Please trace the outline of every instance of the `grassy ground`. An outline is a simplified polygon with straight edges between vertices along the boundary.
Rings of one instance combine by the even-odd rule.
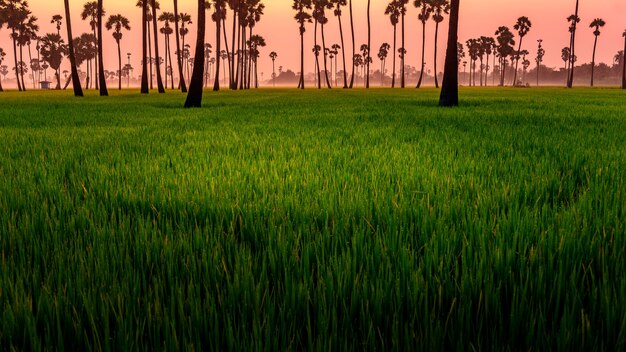
[[[626,93],[616,90],[490,90],[463,90],[461,109],[436,108],[436,90],[313,91],[273,90],[206,95],[204,109],[182,110],[182,94],[140,96],[136,93],[75,99],[66,92],[0,94],[0,349],[61,349],[330,350],[530,350],[623,350],[626,346]]]

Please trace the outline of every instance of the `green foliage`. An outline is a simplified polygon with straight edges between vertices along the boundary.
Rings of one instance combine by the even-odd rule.
[[[171,350],[625,350],[626,312],[626,167],[623,93],[617,90],[480,90],[463,90],[463,108],[438,109],[436,90],[299,92],[288,90],[211,93],[201,110],[180,110],[184,95],[147,96],[124,92],[103,101],[94,95],[72,101],[66,92],[5,93],[0,111],[0,349]]]

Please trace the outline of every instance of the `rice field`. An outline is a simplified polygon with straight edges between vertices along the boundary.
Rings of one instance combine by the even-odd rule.
[[[93,92],[78,100],[68,92],[0,93],[0,350],[192,350],[201,351],[356,350],[460,351],[597,350],[626,350],[626,92],[614,89],[466,89],[461,89],[462,108],[438,109],[435,89],[299,91],[284,89],[205,94],[203,109],[184,110],[182,93],[143,96],[128,91],[101,99]]]

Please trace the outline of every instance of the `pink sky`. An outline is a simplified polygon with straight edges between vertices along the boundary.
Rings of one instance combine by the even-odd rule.
[[[513,26],[518,16],[529,16],[534,26],[524,40],[524,48],[530,51],[533,58],[536,51],[536,40],[542,38],[547,52],[544,63],[552,67],[561,67],[560,51],[569,41],[568,25],[565,18],[574,12],[575,0],[528,0],[524,1],[482,0],[461,0],[460,42],[481,35],[492,36],[499,25]],[[577,41],[578,63],[590,62],[594,36],[588,25],[595,17],[601,17],[607,22],[599,41],[597,61],[611,63],[616,52],[624,47],[622,34],[626,28],[626,0],[581,0],[580,16],[582,20]],[[265,78],[269,78],[271,71],[271,62],[268,55],[271,50],[278,53],[277,65],[297,71],[299,64],[299,40],[297,23],[293,19],[292,0],[265,0],[266,7],[265,14],[255,30],[266,38],[268,46],[262,50],[259,72],[265,72]],[[134,0],[104,0],[107,15],[118,13],[126,15],[131,21],[132,32],[124,34],[122,53],[132,52],[132,66],[139,68],[141,47],[140,22],[140,9],[136,8]],[[372,0],[373,52],[377,53],[379,45],[384,42],[392,43],[392,27],[383,12],[389,0]],[[411,1],[407,18],[407,64],[420,67],[421,26],[417,20],[417,11]],[[54,13],[64,14],[62,0],[30,0],[31,9],[38,18],[42,33],[57,31],[49,20]],[[353,0],[357,36],[357,46],[366,42],[366,0]],[[81,20],[80,14],[84,1],[71,0],[74,37],[89,30],[88,23]],[[111,70],[117,69],[117,49],[110,33],[106,32],[104,40],[106,54],[105,67]],[[306,71],[313,71],[313,57],[311,51],[313,44],[313,25],[307,27],[306,44]],[[326,28],[328,46],[339,41],[337,19],[329,12],[330,21]],[[431,20],[427,26],[427,69],[432,69],[432,51],[434,24]],[[9,33],[4,27],[0,32],[0,45],[8,54],[4,64],[11,67],[11,46],[8,40]],[[196,15],[196,2],[192,0],[179,0],[180,11]],[[438,67],[441,71],[443,61],[446,31],[443,25],[439,43],[441,49]],[[161,11],[173,11],[173,0],[161,0]],[[210,22],[207,31],[207,42],[214,43],[214,23]],[[191,28],[187,41],[195,44],[195,29]],[[344,31],[349,29],[348,17],[344,16]],[[376,58],[373,70],[378,67]],[[346,49],[350,48],[346,40]]]

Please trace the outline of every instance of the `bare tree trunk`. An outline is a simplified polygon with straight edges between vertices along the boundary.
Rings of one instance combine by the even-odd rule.
[[[327,63],[327,59],[325,41],[324,26],[323,22],[321,25],[322,45],[322,50],[324,57],[324,69],[326,82],[329,89],[332,89],[328,74]]]
[[[220,91],[220,81],[219,83],[221,56],[221,16],[222,18],[221,11],[221,7],[216,5],[215,13],[216,31],[216,67],[214,84],[213,91]]]
[[[77,97],[83,97],[83,91],[81,86],[79,77],[76,65],[75,54],[74,50],[73,41],[70,13],[69,0],[64,0],[65,6],[66,23],[68,39],[68,45],[69,55],[71,67],[71,75],[73,83],[74,95]]]
[[[348,88],[347,79],[347,74],[346,70],[347,70],[345,54],[345,47],[343,31],[342,26],[341,15],[337,15],[338,19],[340,32],[341,46],[342,51],[343,71],[344,72],[343,76],[344,84],[343,88],[345,89]]]
[[[592,59],[591,78],[591,87],[594,87],[594,80],[595,66],[595,62],[596,52],[597,46],[598,36],[595,36],[593,51]]]
[[[15,72],[17,84],[18,86],[18,91],[23,91],[20,80],[19,79],[19,68],[18,70],[19,65],[18,64],[17,53],[16,34],[15,30],[13,28],[12,33],[12,40],[14,52]]]
[[[353,13],[352,0],[350,0],[349,3],[350,21],[351,25],[352,41],[352,70],[350,83],[349,88],[353,88],[354,82],[354,76],[355,66],[354,59],[356,47],[355,40],[354,22]]]
[[[104,70],[103,45],[102,40],[102,36],[103,0],[98,0],[98,15],[97,28],[98,34],[97,38],[98,44],[98,77],[100,96],[108,96],[108,92]]]
[[[575,41],[576,35],[577,23],[579,8],[579,1],[577,0],[576,2],[575,17],[573,26],[573,30],[571,38],[570,64],[570,70],[568,83],[567,87],[572,89],[574,80],[575,58]]]
[[[392,88],[395,88],[396,72],[396,62],[397,42],[397,25],[393,25],[394,29],[393,50],[392,54],[393,60],[393,64],[392,83]]]
[[[457,51],[458,31],[459,9],[459,4],[460,0],[451,0],[451,4],[449,30],[446,57],[442,87],[440,98],[439,105],[443,107],[447,107],[458,106],[459,102],[458,95],[458,64]]]
[[[425,20],[423,21],[422,22],[422,32],[423,36],[422,47],[422,55],[420,75],[418,81],[416,88],[420,88],[422,83],[424,70],[425,66],[425,46],[426,34],[425,32],[426,28],[426,24]]]
[[[178,0],[174,0],[175,29],[176,42],[176,46],[177,50],[176,49],[177,62],[179,74],[179,86],[182,92],[185,93],[187,92],[187,88],[186,83],[184,77],[182,62],[182,53],[180,43],[179,23]],[[147,55],[143,54],[144,58]],[[173,71],[172,74],[173,77]]]
[[[158,36],[157,19],[157,15],[155,3],[155,0],[151,0],[152,8],[152,18],[154,38],[155,59],[158,93],[165,93],[165,89],[163,83],[161,72],[161,68],[159,50]],[[98,0],[101,1],[103,0]]]
[[[401,66],[401,88],[405,88],[405,58],[406,54],[405,43],[405,19],[404,10],[402,16],[401,22],[402,20],[401,27],[401,44],[402,49]]]
[[[438,44],[438,38],[439,22],[436,22],[435,36],[434,43],[434,67],[435,87],[439,89],[439,83],[437,69],[437,64]],[[487,62],[489,61],[487,58]],[[457,64],[458,66],[458,61]]]
[[[366,88],[370,88],[370,68],[371,46],[371,21],[370,10],[371,0],[368,0],[367,11],[368,33],[368,58],[364,58],[366,61],[366,70],[367,68],[366,77]]]
[[[118,76],[118,88],[121,92],[122,88],[122,70],[121,51],[120,42],[119,40],[115,40],[117,41],[118,55],[118,69],[119,67]]]
[[[197,37],[192,78],[190,82],[189,92],[184,107],[186,108],[201,107],[202,103],[204,66],[205,54],[204,50],[205,30],[206,23],[205,4],[205,0],[198,0],[198,10]]]
[[[622,60],[622,89],[626,89],[626,35],[625,37],[624,48],[624,52]]]
[[[522,48],[523,37],[520,37],[520,40],[517,53],[515,58],[516,60],[514,74],[513,85],[514,87],[517,86],[517,81],[518,67],[520,56],[521,46]]]
[[[143,60],[142,67],[142,71],[141,94],[148,94],[149,92],[148,79],[147,74],[148,76],[148,71],[147,64],[148,66],[147,49],[147,23],[146,19],[147,5],[147,1],[143,1],[142,12],[142,54]],[[176,7],[176,0],[175,1],[175,9]]]

